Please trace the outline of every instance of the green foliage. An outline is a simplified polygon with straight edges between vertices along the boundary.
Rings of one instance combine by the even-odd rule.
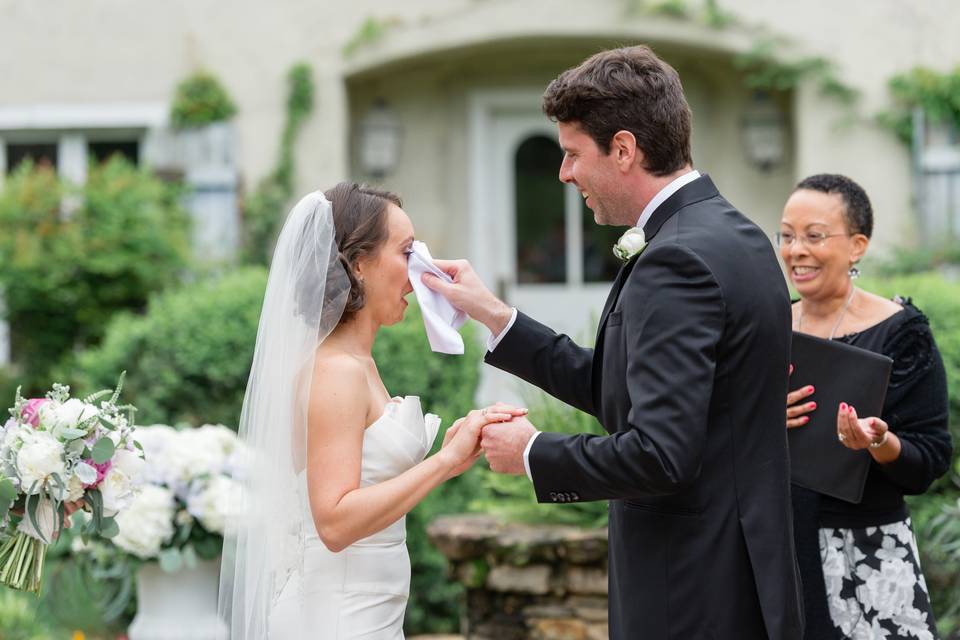
[[[483,492],[475,496],[470,505],[471,510],[496,515],[506,520],[544,524],[561,524],[588,527],[600,527],[607,525],[607,501],[580,502],[562,505],[542,504],[537,502],[528,478],[524,476],[513,476],[497,474],[484,468],[481,478]],[[538,428],[551,432],[571,434],[583,433],[602,435],[607,434],[595,418],[540,392],[528,399],[529,418]]]
[[[176,88],[170,116],[171,123],[175,128],[197,127],[230,119],[237,111],[236,105],[218,79],[208,71],[198,71],[180,82]]]
[[[464,327],[465,353],[462,357],[431,353],[418,307],[411,304],[402,323],[382,330],[374,347],[374,357],[385,385],[391,395],[419,395],[424,411],[437,414],[444,420],[434,448],[438,448],[446,428],[472,408],[479,379],[482,351],[471,323]],[[410,598],[405,619],[405,629],[408,634],[423,633],[447,633],[456,631],[459,625],[460,585],[447,577],[447,561],[430,543],[426,535],[426,527],[439,515],[465,512],[469,501],[480,490],[476,468],[442,485],[432,492],[407,518],[407,537],[412,567],[412,578]]]
[[[927,272],[939,270],[945,267],[960,265],[960,246],[948,242],[943,244],[913,248],[907,248],[895,247],[891,255],[883,259],[865,261],[864,273],[876,273],[882,276],[894,276]]]
[[[913,129],[912,114],[914,108],[919,107],[930,122],[951,125],[955,131],[960,131],[960,65],[948,72],[940,72],[924,67],[916,67],[910,71],[893,76],[888,83],[896,107],[879,115],[880,122],[889,128],[904,142],[908,144],[912,142]]]
[[[78,346],[94,345],[102,336],[106,319],[118,311],[142,309],[149,295],[177,281],[189,258],[189,219],[179,202],[179,190],[116,156],[103,165],[91,166],[87,182],[80,190],[59,180],[51,169],[23,164],[8,180],[0,196],[0,287],[5,293],[13,347],[13,354],[25,392],[34,392],[49,385],[48,370]]]
[[[795,89],[800,82],[808,78],[816,81],[823,95],[832,97],[847,105],[852,104],[857,98],[857,92],[837,79],[835,65],[823,57],[805,57],[793,60],[783,60],[778,57],[776,52],[781,48],[783,43],[771,38],[757,40],[750,50],[734,57],[734,65],[743,72],[746,85],[751,89],[781,92]]]
[[[92,390],[111,385],[117,370],[126,368],[125,397],[138,408],[137,421],[142,424],[188,422],[192,424],[215,423],[237,425],[252,357],[267,274],[261,267],[249,267],[214,280],[198,282],[178,290],[152,297],[145,315],[122,314],[111,321],[101,344],[79,354],[73,363],[59,371],[59,379],[69,380],[76,389]]]
[[[36,605],[35,598],[27,594],[4,588],[0,592],[0,638],[7,640],[52,640],[53,636],[49,628],[40,621],[36,614]]]
[[[244,257],[246,262],[265,265],[269,263],[273,243],[293,194],[295,171],[294,147],[303,123],[313,110],[314,90],[311,67],[303,62],[293,66],[288,73],[288,90],[286,120],[281,137],[276,166],[260,183],[255,191],[244,200],[242,208],[245,238]]]

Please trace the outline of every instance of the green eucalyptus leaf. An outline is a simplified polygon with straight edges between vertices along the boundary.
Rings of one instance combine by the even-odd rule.
[[[6,502],[11,503],[17,496],[17,491],[13,482],[8,478],[2,478],[0,481],[0,503]]]
[[[110,460],[113,456],[115,452],[115,446],[112,440],[107,437],[103,437],[96,442],[92,450],[92,458],[96,463],[101,464]]]
[[[119,527],[114,517],[107,517],[102,520],[100,530],[100,535],[105,538],[110,539],[119,534]]]
[[[158,556],[158,559],[161,569],[166,572],[171,573],[178,571],[182,565],[182,560],[180,551],[175,548],[161,550]]]

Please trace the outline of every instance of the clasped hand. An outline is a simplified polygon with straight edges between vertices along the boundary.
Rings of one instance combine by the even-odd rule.
[[[526,418],[527,409],[503,403],[497,403],[481,410],[475,410],[455,422],[445,434],[441,450],[451,457],[454,466],[450,478],[463,473],[484,453],[492,470],[499,473],[521,474],[525,472],[523,462],[523,451],[536,430]]]

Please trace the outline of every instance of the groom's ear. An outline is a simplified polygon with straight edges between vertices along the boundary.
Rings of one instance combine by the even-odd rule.
[[[631,170],[634,164],[642,164],[642,152],[637,145],[636,139],[633,133],[625,130],[619,130],[612,138],[610,144],[610,152],[613,156],[620,170],[625,173]]]

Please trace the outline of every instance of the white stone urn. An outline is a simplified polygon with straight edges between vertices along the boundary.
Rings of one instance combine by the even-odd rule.
[[[215,640],[219,637],[226,637],[226,627],[217,614],[219,579],[219,561],[198,560],[194,568],[185,568],[169,573],[162,570],[156,561],[143,564],[137,574],[138,611],[128,630],[129,640]]]

